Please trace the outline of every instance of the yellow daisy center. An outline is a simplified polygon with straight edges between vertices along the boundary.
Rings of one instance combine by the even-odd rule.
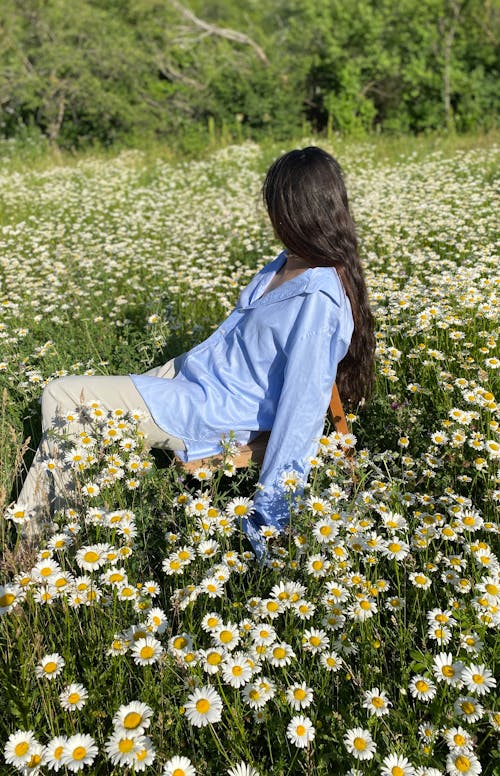
[[[220,664],[222,660],[222,657],[219,653],[215,652],[211,652],[207,657],[207,662],[211,665],[216,665]]]
[[[445,665],[442,670],[443,675],[449,678],[453,677],[455,675],[455,671],[452,666],[446,665]]]
[[[94,563],[98,561],[99,559],[99,554],[94,551],[87,551],[84,556],[84,560],[89,563]]]
[[[285,658],[286,656],[286,650],[282,647],[276,647],[273,651],[273,655],[276,659],[280,660]]]
[[[125,753],[131,752],[134,746],[134,739],[125,738],[120,740],[118,747],[119,751]]]
[[[401,767],[396,765],[391,768],[391,772],[392,776],[404,776],[404,771]]]
[[[200,698],[196,703],[196,710],[201,714],[206,714],[209,710],[211,705],[208,699],[204,698]]]
[[[301,701],[305,699],[307,694],[305,690],[302,688],[296,688],[293,694],[295,699]]]
[[[123,721],[123,725],[125,728],[130,730],[135,729],[139,726],[142,720],[142,715],[136,712],[132,711],[127,713]]]
[[[356,737],[353,742],[353,744],[354,748],[358,751],[363,751],[367,748],[367,744],[366,740],[360,737]]]
[[[383,708],[385,704],[385,703],[382,697],[378,696],[373,698],[372,699],[372,705],[377,708]]]
[[[222,630],[220,634],[220,641],[225,644],[230,643],[233,639],[233,635],[231,631],[229,630]]]
[[[415,685],[416,689],[420,692],[424,692],[428,691],[429,687],[428,683],[426,681],[422,680],[418,680]]]
[[[306,728],[302,725],[298,725],[296,729],[296,733],[298,736],[302,736],[305,735],[306,731]]]
[[[0,606],[2,607],[6,607],[11,605],[15,599],[16,597],[14,594],[10,593],[5,593],[4,595],[0,597]]]
[[[472,675],[472,679],[475,684],[481,684],[484,682],[484,678],[481,674],[477,674],[477,673]]]
[[[76,704],[81,698],[80,694],[77,692],[72,692],[68,697],[68,702],[71,704]]]
[[[26,741],[22,741],[15,746],[14,751],[16,755],[16,756],[21,757],[25,755],[29,748],[29,743]]]
[[[78,746],[80,747],[77,747],[73,750],[72,755],[73,759],[77,761],[80,761],[84,759],[87,753],[87,749],[82,746]]]
[[[458,771],[464,773],[468,771],[472,762],[465,755],[461,754],[456,759],[454,764]]]
[[[49,661],[44,665],[44,669],[43,669],[46,673],[50,674],[57,670],[57,663],[53,661]]]
[[[152,646],[146,645],[141,648],[140,653],[141,658],[146,659],[150,659],[154,654],[154,649]]]

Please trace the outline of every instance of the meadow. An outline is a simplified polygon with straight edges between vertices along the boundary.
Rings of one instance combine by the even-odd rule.
[[[288,534],[269,538],[269,564],[258,564],[238,526],[250,508],[258,470],[234,471],[229,449],[222,467],[184,476],[165,454],[145,451],[133,416],[87,408],[88,434],[78,445],[67,441],[67,461],[79,483],[79,504],[56,515],[53,532],[31,550],[20,539],[25,518],[9,507],[40,434],[39,400],[44,384],[59,375],[142,372],[203,340],[231,309],[241,286],[281,249],[267,224],[258,194],[264,170],[281,149],[248,144],[223,148],[200,160],[179,160],[151,151],[132,151],[23,165],[7,158],[0,179],[0,539],[3,549],[0,584],[0,748],[3,752],[2,774],[68,773],[263,776],[419,776],[499,774],[500,711],[496,682],[500,654],[499,465],[499,290],[497,214],[499,145],[494,136],[461,144],[366,142],[330,146],[345,170],[377,325],[377,382],[371,402],[348,413],[351,433],[344,439],[326,424],[307,487],[291,514]],[[354,466],[342,451],[345,446],[355,447]]]

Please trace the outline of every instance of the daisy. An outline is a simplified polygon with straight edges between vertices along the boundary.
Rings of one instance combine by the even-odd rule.
[[[215,612],[210,612],[204,616],[201,623],[201,627],[207,632],[216,631],[222,624],[222,620],[220,616]]]
[[[227,772],[228,776],[260,776],[258,771],[256,769],[242,761],[237,765],[231,768]]]
[[[363,760],[369,760],[373,758],[376,750],[376,746],[371,736],[369,731],[361,728],[354,728],[349,730],[348,730],[344,736],[344,744],[349,753],[353,755],[356,759]]]
[[[272,696],[268,689],[269,682],[260,680],[259,681],[246,685],[242,691],[243,699],[252,709],[257,710],[264,706]]]
[[[88,697],[88,693],[84,686],[78,683],[74,683],[69,685],[60,693],[59,697],[62,708],[67,711],[81,710],[85,704]]]
[[[446,761],[446,765],[447,773],[451,776],[478,776],[482,770],[481,764],[475,755],[469,750],[465,752],[461,752],[453,751],[448,754]]]
[[[311,721],[307,716],[302,715],[298,715],[293,717],[289,724],[288,724],[286,733],[289,740],[298,748],[305,748],[313,741],[315,734],[315,729]]]
[[[329,644],[327,633],[323,630],[312,628],[310,629],[306,629],[302,637],[302,646],[305,651],[316,653],[321,651],[326,648]]]
[[[187,757],[179,756],[174,756],[165,763],[162,776],[196,776],[196,772],[195,768]]]
[[[108,757],[114,765],[118,765],[126,767],[134,764],[135,760],[135,752],[144,748],[145,740],[145,736],[139,735],[135,733],[126,733],[120,730],[115,730],[105,744],[105,750]]]
[[[380,772],[380,776],[415,776],[415,770],[414,768],[406,757],[393,753],[391,753],[384,758],[382,762],[382,767]]]
[[[472,696],[460,696],[454,703],[454,708],[455,712],[460,718],[472,723],[477,721],[484,715],[484,709],[480,703]]]
[[[449,748],[454,751],[456,750],[471,749],[473,745],[473,739],[469,732],[460,726],[453,728],[444,731],[443,736]]]
[[[273,666],[277,667],[277,666],[281,667],[289,665],[295,656],[295,654],[291,646],[285,642],[280,642],[272,644],[270,651],[267,655],[269,661]]]
[[[19,603],[24,599],[25,595],[20,585],[11,583],[4,585],[0,585],[0,615],[8,613]]]
[[[467,690],[478,695],[483,695],[489,693],[496,685],[496,680],[493,676],[492,672],[483,664],[472,664],[463,670],[461,678]]]
[[[337,672],[341,669],[342,665],[342,660],[336,652],[332,651],[326,651],[321,654],[320,659],[321,665],[328,671],[333,673]]]
[[[46,762],[50,769],[51,770],[57,772],[64,767],[62,761],[62,756],[66,746],[67,740],[67,736],[57,736],[49,741],[46,747],[45,754]]]
[[[4,756],[7,763],[11,764],[20,769],[27,764],[34,750],[36,742],[35,736],[32,731],[23,731],[19,730],[9,736],[4,749]]]
[[[98,752],[98,750],[93,738],[89,735],[83,734],[77,734],[68,738],[63,752],[61,758],[61,763],[71,771],[78,771],[82,769],[86,766],[92,764]]]
[[[239,627],[231,622],[222,625],[210,635],[215,645],[222,646],[229,651],[233,650],[238,645],[240,638]]]
[[[215,648],[210,650],[201,650],[198,652],[197,659],[201,661],[203,670],[210,675],[214,675],[219,672],[224,660],[224,650]]]
[[[134,662],[138,665],[149,665],[158,661],[163,653],[163,646],[158,640],[151,636],[147,636],[144,638],[138,639],[132,648],[131,651]]]
[[[459,661],[454,662],[451,653],[446,653],[442,652],[435,656],[433,662],[434,666],[433,671],[438,682],[445,682],[452,686],[461,687],[462,683],[461,679],[463,668],[463,664]]]
[[[287,701],[294,710],[298,710],[309,707],[313,700],[313,690],[307,686],[305,682],[299,684],[293,685],[286,690],[286,697]]]
[[[155,761],[156,753],[151,740],[148,736],[141,736],[140,740],[133,752],[133,771],[137,772],[141,772],[145,770]]]
[[[205,686],[195,689],[189,696],[185,704],[186,716],[189,722],[196,727],[201,727],[218,722],[221,718],[223,705],[219,695],[211,686]]]
[[[133,701],[125,705],[121,705],[113,718],[113,725],[117,731],[132,735],[138,735],[143,733],[150,725],[150,719],[153,713],[152,709],[144,703],[137,701]]]
[[[413,697],[426,702],[432,700],[436,694],[436,686],[431,680],[419,674],[413,676],[409,684],[410,691]]]
[[[389,713],[389,706],[392,705],[384,691],[375,687],[364,693],[363,706],[365,708],[369,711],[370,715],[380,717]]]
[[[243,652],[237,652],[226,658],[222,667],[222,676],[224,681],[234,688],[239,688],[250,682],[253,672],[247,654]]]
[[[355,601],[357,602],[348,607],[347,612],[350,618],[358,622],[363,622],[372,617],[377,613],[378,609],[376,602],[371,598],[367,597],[363,597]]]
[[[79,566],[87,571],[92,571],[97,569],[104,565],[107,561],[106,554],[109,549],[109,545],[105,544],[99,544],[86,546],[78,550],[75,557],[76,562]]]
[[[246,498],[233,498],[226,506],[225,511],[227,515],[240,518],[249,516],[253,511],[253,503],[252,499]]]
[[[202,580],[199,587],[200,592],[205,593],[211,598],[219,598],[223,596],[225,591],[224,585],[222,581],[218,580],[215,576],[211,576]]]
[[[282,486],[284,491],[295,493],[303,484],[301,476],[297,471],[292,469],[282,472],[281,477]]]
[[[65,665],[65,661],[58,653],[52,653],[42,658],[42,659],[36,667],[35,671],[37,678],[45,678],[49,680],[52,680],[58,676],[62,671]]]

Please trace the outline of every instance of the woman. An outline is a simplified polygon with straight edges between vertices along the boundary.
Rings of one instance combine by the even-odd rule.
[[[317,146],[289,152],[271,164],[263,185],[263,198],[276,235],[286,248],[276,259],[263,268],[241,293],[234,311],[208,339],[172,362],[139,376],[71,376],[52,381],[42,395],[42,441],[15,508],[37,511],[44,502],[52,510],[60,504],[71,484],[65,471],[54,471],[52,484],[43,463],[55,453],[48,431],[63,420],[72,435],[82,430],[76,419],[68,424],[65,416],[79,403],[99,400],[104,408],[140,409],[144,418],[140,426],[150,447],[169,448],[188,461],[220,452],[220,440],[230,432],[244,445],[263,431],[271,431],[254,501],[254,514],[242,525],[259,557],[265,549],[259,527],[268,524],[282,531],[289,521],[289,502],[283,486],[282,473],[294,469],[305,483],[309,470],[309,459],[316,452],[332,387],[336,379],[343,400],[355,405],[368,396],[372,385],[374,344],[373,321],[357,248],[357,239],[340,167],[334,158]]]

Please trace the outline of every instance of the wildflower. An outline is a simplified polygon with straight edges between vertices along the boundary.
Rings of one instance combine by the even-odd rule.
[[[380,776],[415,776],[415,770],[414,768],[406,757],[393,753],[391,753],[384,758],[382,762],[382,767],[380,772]]]
[[[131,651],[134,662],[138,665],[148,665],[157,662],[163,653],[163,648],[160,642],[152,636],[147,636],[144,638],[138,639],[132,648]]]
[[[248,498],[239,497],[231,500],[226,506],[225,513],[238,518],[248,517],[253,511],[253,500]]]
[[[49,766],[50,770],[57,772],[63,768],[62,757],[68,740],[66,736],[57,736],[49,741],[46,746],[45,753],[46,764]]]
[[[46,655],[39,663],[36,667],[35,671],[37,678],[45,678],[49,680],[52,680],[58,676],[62,671],[65,665],[64,659],[58,653],[51,653],[53,654]]]
[[[484,709],[480,703],[472,696],[460,696],[454,703],[454,708],[456,715],[470,723],[478,721],[484,715]]]
[[[148,736],[141,737],[137,742],[137,744],[133,751],[133,769],[136,772],[141,772],[145,770],[155,761],[156,753],[151,740]]]
[[[22,593],[21,587],[17,584],[9,584],[5,585],[0,585],[0,615],[8,613],[19,603],[24,599],[24,593]]]
[[[471,734],[463,728],[459,726],[459,727],[452,728],[444,731],[443,736],[448,746],[452,750],[472,749],[473,741]]]
[[[89,735],[83,734],[77,734],[68,738],[61,757],[62,764],[71,771],[77,771],[81,770],[86,766],[92,764],[98,752],[98,750],[93,738]]]
[[[369,760],[373,758],[376,750],[376,746],[371,736],[369,731],[361,728],[354,728],[347,731],[344,737],[344,744],[349,753],[353,755],[356,759],[363,760]]]
[[[59,697],[62,708],[67,711],[81,710],[85,704],[88,697],[88,692],[82,684],[74,683],[69,685],[60,693]]]
[[[109,545],[105,544],[99,544],[86,546],[78,550],[75,558],[78,565],[87,571],[92,571],[99,568],[107,562],[106,554],[109,550]]]
[[[488,694],[496,685],[496,680],[493,676],[492,672],[485,665],[472,664],[463,670],[461,677],[463,683],[468,691],[480,695]]]
[[[32,731],[23,731],[19,730],[9,736],[4,749],[4,756],[7,763],[11,764],[20,769],[27,764],[34,750],[36,742],[35,736]]]
[[[121,705],[113,717],[113,724],[116,730],[128,734],[136,736],[143,733],[150,726],[150,719],[153,713],[152,709],[145,704],[139,701],[133,701],[125,705]]]
[[[186,757],[180,756],[174,756],[165,763],[162,776],[196,776],[196,771],[190,760]]]
[[[143,748],[145,741],[145,737],[141,735],[127,733],[121,730],[115,730],[106,742],[105,747],[106,752],[109,758],[114,765],[119,765],[125,767],[132,766],[134,762],[136,750]]]
[[[363,707],[369,711],[370,715],[379,717],[389,713],[389,706],[391,703],[388,699],[384,690],[379,691],[378,687],[374,687],[364,693],[363,703]]]
[[[294,493],[300,488],[303,483],[300,474],[296,471],[292,469],[283,472],[281,476],[282,485],[285,491]]]
[[[237,652],[225,658],[222,668],[222,676],[225,682],[235,688],[240,688],[250,681],[253,673],[247,654],[243,652]]]
[[[453,751],[448,754],[446,761],[446,767],[447,771],[450,776],[477,776],[481,773],[482,769],[481,765],[478,759],[471,751],[467,750],[466,752],[461,752]]]
[[[220,721],[223,707],[221,698],[217,692],[212,688],[208,686],[204,686],[195,690],[189,695],[185,704],[186,716],[189,722],[194,726],[201,727]]]
[[[228,776],[259,776],[259,772],[254,768],[252,766],[248,765],[242,761],[237,765],[231,768],[227,772]]]
[[[313,690],[307,686],[305,682],[299,684],[293,685],[286,690],[286,698],[292,709],[297,710],[310,706],[313,700]]]
[[[436,694],[436,687],[432,681],[422,675],[418,674],[410,679],[409,688],[412,696],[425,702],[432,700]]]
[[[454,662],[451,654],[442,652],[434,657],[434,674],[437,680],[458,687],[462,686],[461,676],[463,668],[463,664],[459,661]]]
[[[315,729],[311,721],[307,716],[302,715],[298,715],[293,717],[289,724],[288,724],[286,733],[288,738],[297,748],[306,748],[314,738],[315,734]]]
[[[327,671],[335,673],[339,671],[342,666],[342,662],[341,659],[337,653],[333,651],[326,651],[321,654],[320,659],[321,664]]]
[[[268,658],[271,665],[282,667],[290,664],[295,655],[295,654],[291,646],[285,642],[277,642],[272,645]]]
[[[329,645],[328,637],[325,631],[314,628],[306,629],[302,637],[302,645],[304,650],[314,653],[319,652]]]
[[[238,626],[233,623],[229,622],[227,624],[223,624],[212,633],[212,639],[215,645],[222,645],[227,650],[233,650],[238,645],[240,638]]]

